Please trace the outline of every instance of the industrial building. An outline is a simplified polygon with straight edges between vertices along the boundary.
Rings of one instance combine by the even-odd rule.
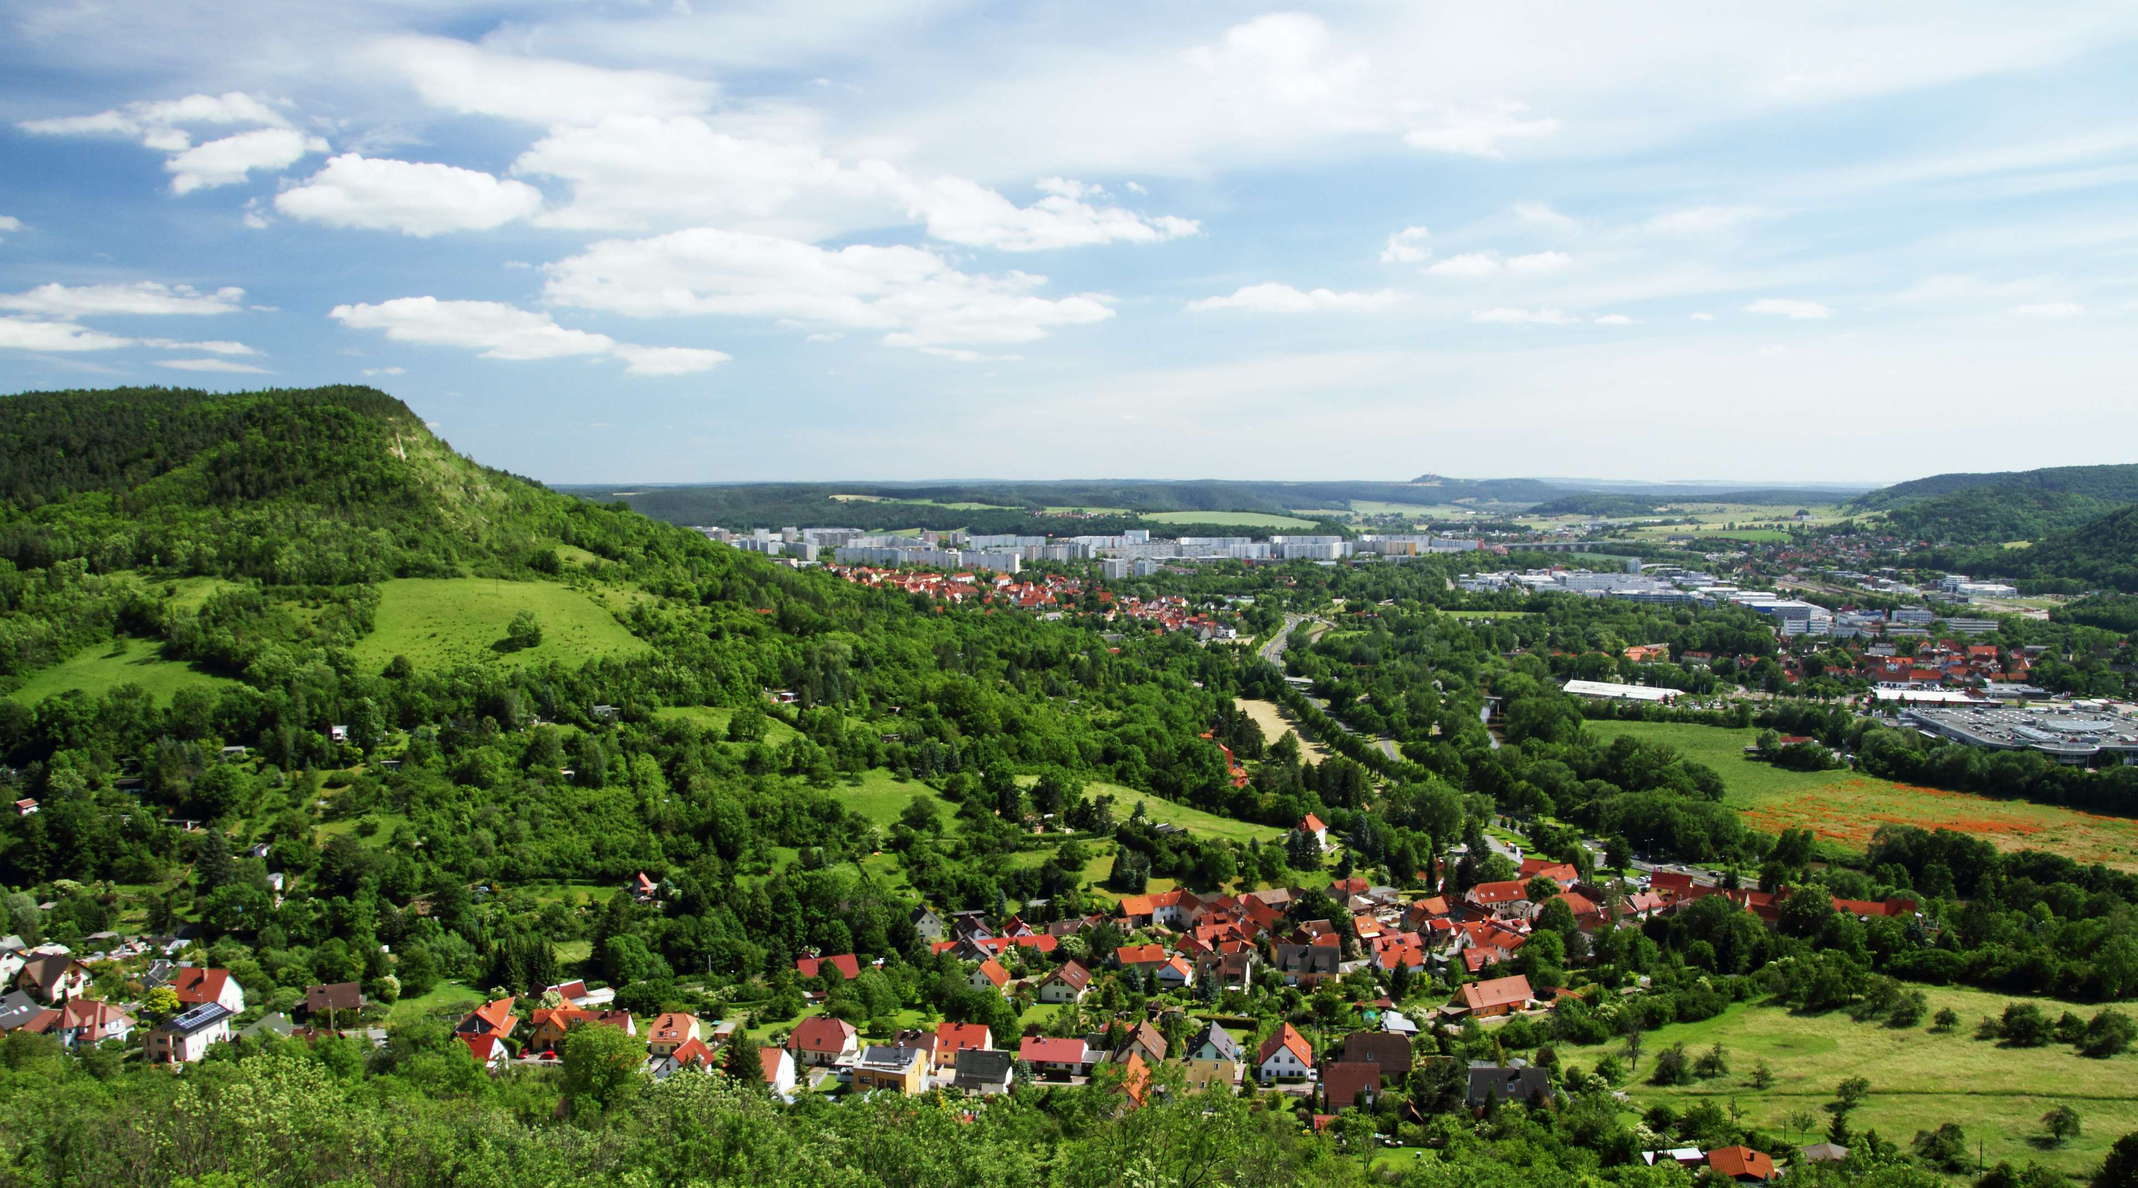
[[[2138,764],[2138,718],[2100,703],[2085,703],[2085,708],[1909,708],[1900,714],[1901,721],[1931,735],[1972,746],[2001,750],[2036,750],[2069,765],[2091,765],[2107,763]]]

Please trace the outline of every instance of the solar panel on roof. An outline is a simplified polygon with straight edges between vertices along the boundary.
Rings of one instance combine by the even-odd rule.
[[[210,1002],[191,1007],[174,1017],[169,1024],[171,1028],[183,1032],[190,1032],[206,1027],[231,1014],[226,1007],[218,1003]]]

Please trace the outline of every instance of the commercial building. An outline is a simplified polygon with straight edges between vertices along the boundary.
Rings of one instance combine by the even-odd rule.
[[[2138,717],[2091,702],[2092,708],[1910,708],[1900,713],[1900,720],[1929,734],[1971,746],[2000,750],[2035,750],[2070,765],[2093,765],[2111,763],[2138,765]]]

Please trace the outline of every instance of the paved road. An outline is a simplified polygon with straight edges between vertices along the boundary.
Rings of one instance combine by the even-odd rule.
[[[1304,621],[1308,616],[1297,614],[1287,613],[1281,628],[1274,636],[1259,649],[1260,658],[1280,668],[1283,668],[1283,656],[1291,634],[1300,622]]]

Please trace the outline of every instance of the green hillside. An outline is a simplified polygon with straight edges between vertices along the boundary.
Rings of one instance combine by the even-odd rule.
[[[2138,502],[2138,463],[2085,466],[2071,466],[2007,472],[1949,473],[1911,480],[1866,493],[1856,499],[1852,506],[1859,511],[1883,510],[1916,501],[1966,492],[2039,492],[2075,495],[2110,503]]]

